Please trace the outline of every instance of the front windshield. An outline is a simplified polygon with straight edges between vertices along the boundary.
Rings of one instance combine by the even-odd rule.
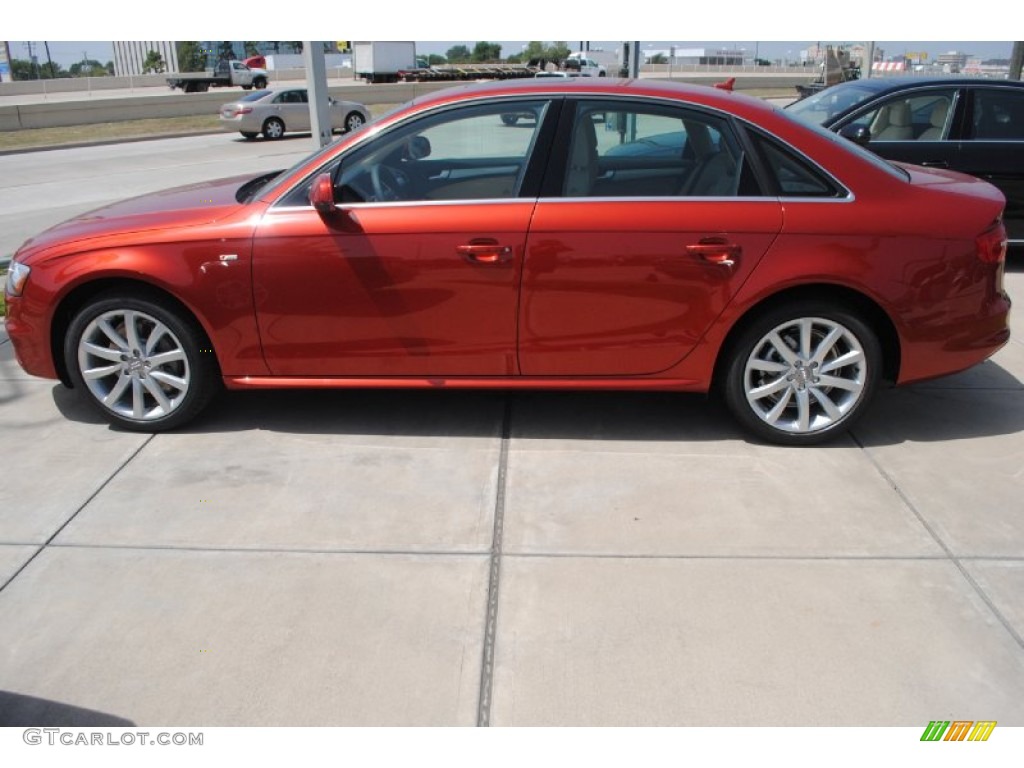
[[[787,113],[806,122],[819,125],[823,125],[831,121],[834,116],[864,101],[877,93],[874,89],[851,84],[840,87],[827,88],[813,95],[789,105],[786,109]]]

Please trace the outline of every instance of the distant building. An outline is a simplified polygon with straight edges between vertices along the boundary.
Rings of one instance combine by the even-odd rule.
[[[114,65],[114,73],[118,76],[139,75],[144,74],[144,63],[150,52],[155,51],[160,54],[165,64],[165,69],[172,72],[178,70],[178,62],[175,42],[169,41],[113,41]]]
[[[953,73],[958,73],[965,67],[969,54],[954,51],[943,54],[939,54],[935,62],[946,71]]]

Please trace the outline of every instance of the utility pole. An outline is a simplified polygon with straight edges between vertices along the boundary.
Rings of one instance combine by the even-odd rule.
[[[49,70],[49,74],[51,79],[55,78],[55,73],[48,45],[48,41],[44,41],[44,45],[46,53]]]
[[[1009,73],[1009,79],[1022,80],[1022,68],[1024,68],[1024,42],[1014,42],[1013,45]]]

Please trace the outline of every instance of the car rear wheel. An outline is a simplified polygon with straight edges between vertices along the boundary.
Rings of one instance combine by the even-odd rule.
[[[826,302],[805,301],[767,311],[745,329],[732,347],[724,382],[726,403],[741,424],[764,440],[785,445],[808,445],[831,439],[847,430],[862,413],[873,395],[880,377],[882,355],[880,344],[874,331],[854,313]]]
[[[285,132],[285,125],[279,118],[268,118],[264,123],[262,129],[263,136],[267,139],[274,140],[282,138]]]
[[[218,367],[205,335],[194,321],[162,301],[109,294],[85,306],[73,319],[65,339],[65,360],[73,384],[109,422],[129,430],[154,432],[175,428],[194,418],[208,403],[219,388]]]
[[[363,126],[365,121],[362,115],[357,112],[350,112],[346,117],[344,123],[344,129],[345,133],[357,130]]]

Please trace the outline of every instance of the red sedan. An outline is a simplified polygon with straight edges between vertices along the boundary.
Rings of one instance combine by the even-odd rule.
[[[836,135],[806,125],[758,100],[711,88],[583,78],[493,84],[458,88],[420,99],[283,172],[175,189],[103,208],[55,227],[24,244],[14,258],[7,283],[8,331],[24,370],[74,387],[115,425],[150,432],[178,427],[197,415],[219,389],[302,387],[428,387],[719,390],[740,422],[764,439],[791,444],[813,443],[841,433],[863,412],[880,382],[902,384],[959,371],[987,359],[1008,340],[1009,299],[1003,289],[1003,196],[992,185],[958,173],[890,164]]]

